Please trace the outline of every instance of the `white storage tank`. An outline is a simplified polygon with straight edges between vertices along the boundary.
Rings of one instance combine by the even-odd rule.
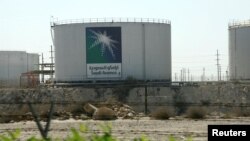
[[[27,53],[23,51],[0,51],[0,87],[16,87],[20,86],[20,81],[22,73],[25,73],[30,72],[35,70],[39,70],[39,55],[37,54],[33,54]]]
[[[233,80],[250,80],[250,67],[249,63],[250,57],[250,20],[246,21],[233,22],[229,24],[229,65],[230,79]]]
[[[132,77],[138,80],[163,81],[171,81],[171,23],[167,20],[141,19],[84,19],[86,20],[72,21],[54,21],[51,26],[52,30],[55,49],[55,82],[70,82],[96,80],[124,80],[130,77]]]

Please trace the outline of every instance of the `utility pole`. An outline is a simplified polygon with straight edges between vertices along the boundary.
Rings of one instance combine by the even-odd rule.
[[[226,81],[230,80],[229,79],[228,75],[228,71],[226,71]]]
[[[203,81],[205,81],[206,80],[205,75],[205,68],[203,66]]]
[[[51,72],[51,82],[53,78],[53,49],[51,44],[51,49],[50,54],[51,52],[51,58],[50,56],[51,60],[51,68],[50,66]]]
[[[177,81],[177,73],[175,73],[175,81]]]
[[[8,77],[7,75],[8,79],[8,87],[10,84],[10,54],[8,52],[8,62],[7,60],[8,65],[7,70],[8,68]],[[27,61],[27,63],[28,63],[28,62]]]
[[[222,79],[221,74],[221,65],[219,65],[219,80],[222,80],[221,77]]]
[[[147,85],[145,85],[145,99],[144,104],[145,102],[145,108],[144,106],[145,110],[144,108],[145,115],[147,115],[148,107],[148,98],[147,100],[148,96],[147,89]]]
[[[214,79],[214,77],[212,73],[211,75],[211,81],[215,80]]]
[[[184,67],[183,70],[183,80],[186,81],[186,71]]]
[[[44,83],[44,61],[43,52],[42,54],[42,62],[41,66],[42,76],[42,83]]]
[[[28,73],[29,71],[29,55],[27,53],[26,57],[27,55],[26,62],[27,60],[27,64],[26,67]]]
[[[190,72],[188,67],[188,81],[190,81]]]
[[[183,70],[181,68],[181,72],[180,77],[181,75],[180,80],[181,81],[183,81]]]
[[[184,68],[183,67],[184,71],[184,81],[188,80],[186,78],[186,69]]]
[[[220,81],[220,70],[219,57],[219,53],[217,49],[217,55],[216,53],[217,59],[216,58],[217,63],[216,66],[217,64],[217,69],[218,81]]]
[[[229,81],[229,67],[227,67],[226,74],[226,80]]]

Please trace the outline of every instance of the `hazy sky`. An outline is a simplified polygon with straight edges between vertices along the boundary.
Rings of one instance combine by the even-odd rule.
[[[246,20],[250,19],[250,0],[87,0],[12,0],[0,0],[0,50],[20,50],[40,54],[43,52],[48,60],[50,45],[52,44],[50,30],[50,20],[51,16],[57,17],[59,20],[72,19],[92,18],[115,17],[134,17],[168,19],[171,21],[172,39],[172,68],[173,77],[177,72],[179,76],[181,68],[189,68],[191,74],[197,79],[201,76],[203,67],[205,68],[207,79],[211,79],[212,75],[216,79],[216,50],[219,50],[222,68],[222,76],[225,72],[228,65],[228,23],[234,20]]]

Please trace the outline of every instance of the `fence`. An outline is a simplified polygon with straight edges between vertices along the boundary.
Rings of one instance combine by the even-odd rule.
[[[162,19],[146,18],[96,18],[80,19],[75,19],[65,20],[61,20],[61,21],[55,18],[53,18],[51,22],[51,26],[67,24],[84,23],[116,23],[114,22],[119,23],[125,22],[128,23],[159,23],[166,24],[170,24],[172,23],[168,20],[166,19]]]

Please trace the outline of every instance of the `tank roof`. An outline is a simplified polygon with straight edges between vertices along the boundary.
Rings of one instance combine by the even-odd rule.
[[[145,18],[95,18],[81,19],[77,19],[61,20],[56,19],[58,18],[53,18],[51,21],[51,25],[52,27],[58,25],[70,24],[83,23],[156,23],[167,24],[171,24],[170,20],[164,19]]]
[[[19,51],[5,50],[0,50],[0,53],[28,53],[25,51]]]
[[[35,55],[40,55],[37,53],[31,53],[24,51],[20,51],[6,50],[0,50],[0,53],[11,53],[9,54],[14,53],[26,53],[32,55],[30,54]]]
[[[234,28],[246,27],[250,27],[250,18],[249,20],[237,21],[230,22],[228,25],[229,29]]]

